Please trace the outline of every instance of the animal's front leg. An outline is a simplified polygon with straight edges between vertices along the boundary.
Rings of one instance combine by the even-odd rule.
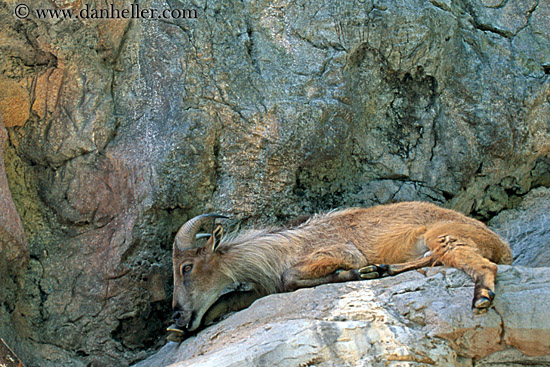
[[[344,282],[362,279],[357,269],[366,264],[366,260],[362,254],[352,245],[343,245],[341,246],[328,248],[320,250],[312,254],[302,261],[283,273],[282,278],[283,287],[285,291],[292,291],[301,288],[311,287],[323,284]]]
[[[431,266],[437,264],[437,258],[433,254],[429,254],[429,255],[414,261],[398,264],[385,265],[383,264],[374,264],[363,267],[359,269],[359,274],[362,279],[373,279],[385,276],[391,276],[399,274],[407,271],[420,269],[421,268]]]
[[[358,280],[362,279],[358,270],[344,270],[338,269],[324,276],[314,278],[310,278],[307,272],[299,267],[295,267],[283,272],[282,279],[284,291],[293,291],[302,288],[312,287],[324,284],[335,283]]]

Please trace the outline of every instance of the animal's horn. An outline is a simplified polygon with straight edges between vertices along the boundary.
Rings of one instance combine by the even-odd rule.
[[[195,237],[201,226],[210,219],[223,218],[229,218],[223,215],[213,214],[204,214],[198,216],[191,219],[181,226],[176,235],[174,244],[178,249],[182,251],[188,249],[196,248]]]

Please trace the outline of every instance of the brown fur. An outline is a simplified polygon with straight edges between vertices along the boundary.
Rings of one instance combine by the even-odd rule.
[[[316,215],[293,229],[271,228],[260,230],[251,230],[228,236],[215,245],[215,251],[209,251],[212,241],[203,248],[183,250],[174,247],[174,308],[183,312],[188,323],[193,312],[199,320],[193,320],[191,330],[197,327],[203,314],[219,296],[220,290],[233,283],[250,283],[261,295],[328,283],[362,279],[385,275],[391,275],[425,266],[441,264],[462,269],[475,280],[473,308],[482,311],[490,306],[494,293],[495,263],[509,264],[513,260],[509,245],[480,222],[454,211],[423,202],[405,202],[367,208],[353,208]],[[179,270],[184,263],[193,263],[193,271],[182,276]],[[376,265],[386,263],[387,267],[372,267]]]

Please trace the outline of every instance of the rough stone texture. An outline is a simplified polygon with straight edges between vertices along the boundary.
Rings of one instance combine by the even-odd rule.
[[[550,365],[550,316],[542,306],[550,301],[550,291],[546,285],[550,280],[550,268],[533,269],[521,267],[500,266],[495,307],[483,315],[473,315],[470,309],[473,285],[464,273],[455,269],[433,268],[427,278],[418,271],[380,280],[321,286],[290,293],[269,296],[256,301],[252,306],[205,330],[181,344],[169,343],[153,356],[134,367],[183,366],[375,366],[399,365],[404,366],[433,365],[437,366],[534,365]]]
[[[114,19],[102,20],[18,19],[13,16],[15,1],[0,0],[0,109],[9,137],[4,153],[6,176],[28,240],[30,260],[12,307],[0,310],[1,316],[17,326],[16,340],[6,340],[29,366],[127,365],[146,356],[164,342],[161,336],[170,316],[170,252],[173,233],[188,217],[211,210],[230,215],[243,226],[286,221],[294,216],[337,207],[416,199],[438,202],[485,219],[520,203],[521,197],[535,187],[550,186],[550,84],[549,3],[541,1],[421,1],[248,1],[138,1],[143,8],[195,8],[199,19]],[[32,10],[58,6],[78,10],[84,1],[32,1]],[[0,324],[0,333],[14,332],[7,322]],[[89,0],[90,7],[104,6],[105,1]]]
[[[0,336],[13,341],[17,339],[17,331],[12,319],[9,315],[17,309],[17,295],[21,285],[21,277],[24,273],[29,260],[29,251],[22,223],[12,199],[5,172],[3,154],[4,148],[7,138],[7,134],[2,121],[2,117],[0,114],[0,323],[3,327],[0,330]]]
[[[0,114],[0,272],[1,276],[0,279],[5,280],[8,275],[12,276],[16,275],[24,270],[28,262],[29,252],[25,235],[22,223],[12,199],[5,172],[3,154],[5,143],[7,139],[7,134],[3,124],[2,118]]]
[[[535,267],[546,267],[550,266],[550,189],[546,188],[538,188],[533,190],[523,198],[520,204],[517,208],[503,211],[489,222],[490,227],[497,232],[511,244],[514,255],[514,264]]]

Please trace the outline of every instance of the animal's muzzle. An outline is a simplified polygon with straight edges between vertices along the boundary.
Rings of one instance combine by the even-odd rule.
[[[175,310],[173,314],[173,319],[175,323],[175,326],[181,330],[183,330],[187,329],[192,319],[193,313],[194,312],[179,310]]]

